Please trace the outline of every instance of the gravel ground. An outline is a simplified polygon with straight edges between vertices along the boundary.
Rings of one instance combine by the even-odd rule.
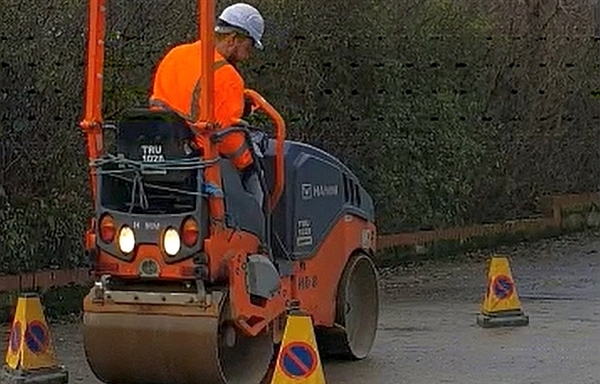
[[[463,384],[483,382],[537,384],[585,384],[600,383],[600,276],[599,268],[600,233],[587,233],[500,248],[496,252],[510,256],[512,271],[525,313],[531,317],[529,327],[482,329],[475,322],[485,288],[488,251],[478,251],[447,260],[429,260],[381,270],[382,303],[378,335],[371,357],[359,362],[345,363],[330,361],[324,363],[327,382],[333,384],[459,383]],[[52,329],[59,358],[70,369],[70,383],[99,384],[87,366],[83,355],[79,323],[75,322],[54,324]]]

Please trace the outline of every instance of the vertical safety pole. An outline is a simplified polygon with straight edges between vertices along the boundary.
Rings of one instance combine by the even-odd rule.
[[[214,87],[213,66],[208,64],[214,61],[214,24],[213,20],[215,16],[214,0],[198,0],[199,6],[199,23],[198,28],[199,37],[202,43],[201,62],[203,63],[202,67],[201,82],[201,98],[200,121],[210,123],[214,121],[214,108],[213,93]]]
[[[202,48],[201,57],[202,64],[201,83],[201,103],[199,120],[195,125],[197,133],[201,135],[206,160],[218,159],[217,148],[211,140],[211,133],[216,129],[214,115],[214,72],[213,68],[214,56],[214,34],[215,0],[198,0],[198,30]],[[224,227],[224,207],[220,169],[218,164],[210,164],[205,170],[205,183],[209,185],[213,191],[208,198],[211,234],[213,235]]]
[[[105,0],[89,0],[88,17],[88,31],[85,98],[85,111],[84,118],[80,125],[86,136],[87,152],[88,160],[92,161],[100,156],[103,151],[102,114],[103,71],[104,61],[105,15],[106,11]],[[90,185],[94,206],[96,202],[96,189],[97,181],[92,168],[90,168]]]

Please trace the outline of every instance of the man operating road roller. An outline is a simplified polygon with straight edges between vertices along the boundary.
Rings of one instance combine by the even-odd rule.
[[[226,8],[219,16],[215,26],[214,83],[214,116],[221,130],[239,124],[245,109],[244,93],[245,85],[243,79],[236,69],[237,64],[250,58],[253,48],[262,49],[262,36],[264,32],[264,19],[257,9],[245,3],[237,3]],[[200,106],[200,80],[202,68],[201,57],[202,41],[182,44],[171,49],[160,62],[155,73],[150,106],[173,110],[186,120],[195,122],[198,118]],[[230,159],[241,175],[244,186],[262,205],[264,197],[250,150],[242,133],[236,132],[227,135],[216,145],[222,156]]]

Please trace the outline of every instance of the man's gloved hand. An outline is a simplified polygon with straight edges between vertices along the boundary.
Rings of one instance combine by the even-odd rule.
[[[264,153],[268,145],[268,139],[265,133],[258,130],[251,130],[250,133],[251,142],[255,153],[259,158],[264,158]]]

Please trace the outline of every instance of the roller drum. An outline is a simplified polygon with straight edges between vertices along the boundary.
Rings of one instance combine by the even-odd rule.
[[[233,341],[230,334],[234,329],[227,324],[226,317],[228,305],[225,301],[220,310],[186,306],[179,308],[172,306],[113,304],[109,306],[100,304],[94,304],[87,300],[84,316],[84,343],[86,356],[90,367],[99,380],[109,384],[253,384],[260,382],[267,372],[273,353],[272,339],[267,332],[252,338],[246,337],[237,332]]]

